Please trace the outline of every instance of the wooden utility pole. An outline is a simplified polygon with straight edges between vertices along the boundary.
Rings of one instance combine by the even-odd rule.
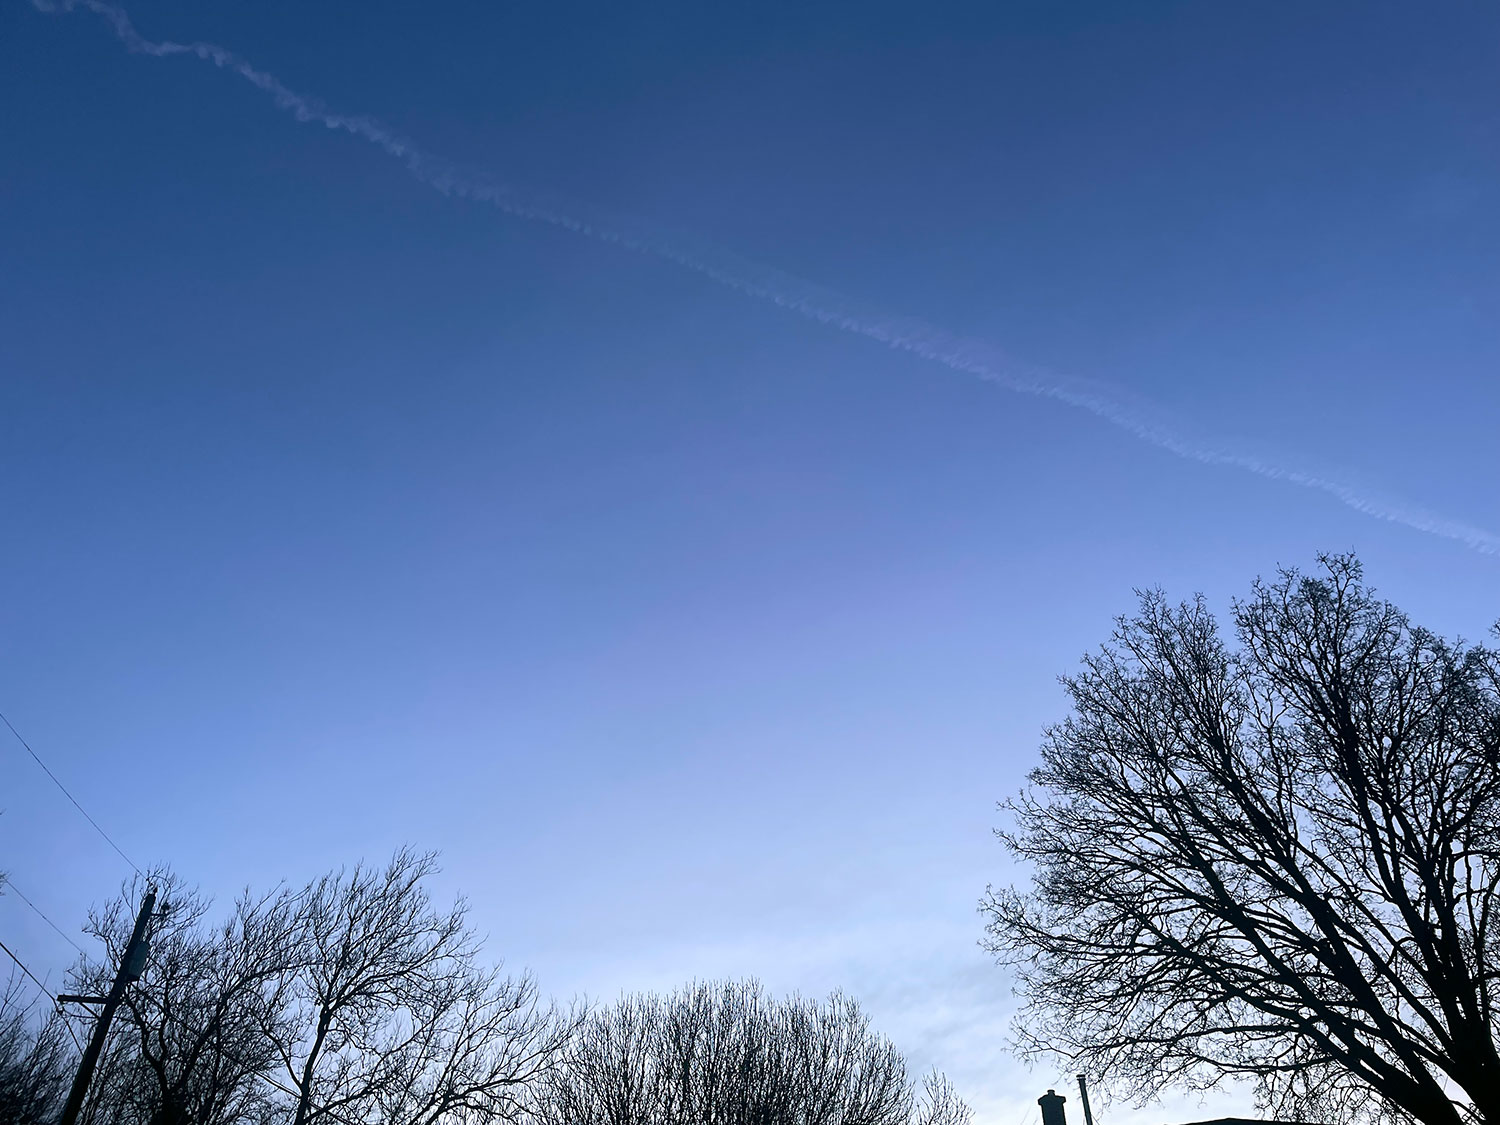
[[[146,934],[156,899],[155,890],[148,890],[140,908],[130,940],[123,953],[116,977],[108,995],[102,999],[102,1007],[97,1017],[94,1030],[85,1050],[58,1125],[76,1125],[94,1071],[106,1039],[110,1023],[128,985],[139,979],[144,969],[149,949]],[[68,996],[69,1000],[87,1000],[92,998]]]

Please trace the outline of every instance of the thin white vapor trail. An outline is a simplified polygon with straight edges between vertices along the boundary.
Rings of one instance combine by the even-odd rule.
[[[671,262],[744,294],[1016,392],[1055,400],[1089,412],[1155,446],[1191,461],[1236,468],[1262,477],[1324,492],[1363,514],[1454,540],[1486,554],[1500,554],[1500,534],[1454,519],[1398,497],[1382,494],[1339,474],[1303,467],[1284,455],[1227,445],[1190,432],[1156,407],[1109,386],[1017,362],[988,343],[952,334],[919,320],[892,317],[862,309],[845,296],[715,247],[655,228],[635,230],[620,218],[594,219],[578,206],[557,207],[432,155],[373,118],[338,113],[282,84],[278,79],[217,44],[145,40],[136,30],[124,10],[107,0],[31,0],[43,13],[85,9],[102,17],[129,51],[155,57],[194,56],[245,79],[298,120],[354,134],[402,162],[417,179],[444,193],[485,202],[512,216],[548,224]]]

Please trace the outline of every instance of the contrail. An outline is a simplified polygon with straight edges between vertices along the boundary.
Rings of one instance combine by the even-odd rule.
[[[1089,412],[1152,445],[1199,464],[1229,466],[1263,477],[1326,493],[1363,514],[1457,541],[1486,554],[1500,554],[1500,535],[1359,484],[1349,474],[1310,469],[1281,454],[1232,446],[1191,434],[1158,407],[1114,387],[1018,362],[986,342],[953,334],[919,320],[893,317],[864,309],[848,297],[694,239],[615,217],[593,217],[586,207],[557,205],[534,197],[429,153],[372,117],[344,115],[286,87],[280,80],[215,43],[147,40],[138,33],[124,9],[106,0],[31,0],[43,12],[67,12],[82,8],[101,16],[129,51],[154,57],[194,56],[244,79],[301,122],[318,124],[362,138],[403,163],[416,178],[441,192],[491,204],[508,215],[550,225],[674,263],[743,294],[1016,392],[1052,399]]]

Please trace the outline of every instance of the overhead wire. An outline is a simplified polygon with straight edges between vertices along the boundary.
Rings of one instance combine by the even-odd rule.
[[[30,756],[96,831],[135,872],[144,879],[146,873],[136,864],[85,809],[47,765],[23,736],[19,732],[4,713],[0,711],[0,719],[25,749]]]
[[[0,948],[21,970],[55,1005],[58,999],[47,987],[43,981],[36,976],[16,954],[0,940]]]
[[[100,836],[142,879],[146,878],[145,873],[115,841],[73,795],[4,713],[0,711],[0,720],[57,788]],[[86,957],[88,953],[7,877],[2,884],[11,891],[50,927],[82,955]],[[58,1012],[67,1015],[56,995],[1,941],[0,948],[51,1001]],[[80,1052],[83,1047],[70,1021],[65,1017],[60,1022]]]
[[[61,937],[78,951],[81,955],[87,956],[87,952],[69,935],[18,888],[14,883],[12,878],[7,874],[0,886],[0,894],[12,892]]]
[[[0,711],[0,720],[57,788],[113,850],[141,877],[145,878],[144,872],[89,813],[67,788],[5,714]],[[87,956],[86,951],[12,882],[8,875],[3,884],[82,955]],[[59,1013],[65,1012],[56,995],[1,941],[0,948],[51,1001]],[[70,1021],[65,1018],[60,1022],[80,1052],[83,1047]]]
[[[26,896],[14,884],[7,874],[2,885],[5,889],[14,893],[67,941],[86,956],[85,951]],[[0,947],[22,970],[53,1002],[55,1009],[61,1014],[65,1014],[62,1004],[9,949],[0,942]],[[65,1017],[61,1023],[78,1050],[82,1052],[83,1046],[70,1022]]]
[[[43,994],[52,1000],[54,1007],[59,1014],[65,1014],[60,1001],[29,969],[4,943],[0,941],[0,949],[8,955],[29,979],[33,981]],[[81,1054],[83,1050],[83,1046],[71,1024],[64,1017],[60,1022]]]

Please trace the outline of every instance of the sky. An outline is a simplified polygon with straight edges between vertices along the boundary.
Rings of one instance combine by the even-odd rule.
[[[1433,629],[1478,639],[1500,614],[1500,276],[1500,10],[1485,4],[749,4],[166,2],[128,5],[146,40],[217,43],[295,92],[421,147],[415,163],[347,130],[297,118],[229,65],[130,51],[98,15],[5,0],[0,28],[0,708],[133,861],[170,866],[219,898],[417,845],[443,853],[439,894],[466,893],[489,949],[563,999],[753,974],[777,991],[853,993],[919,1068],[945,1069],[987,1125],[1030,1125],[1038,1095],[1071,1073],[1021,1067],[1005,1048],[1012,982],[980,949],[984,887],[1023,881],[991,834],[1066,704],[1057,682],[1149,585],[1226,608],[1259,575],[1353,548],[1378,589]],[[0,869],[69,933],[130,871],[13,740],[0,747]],[[12,894],[0,899],[0,938],[56,986],[73,952]],[[1149,1125],[1252,1110],[1245,1090],[1143,1108],[1111,1104],[1100,1125]]]

